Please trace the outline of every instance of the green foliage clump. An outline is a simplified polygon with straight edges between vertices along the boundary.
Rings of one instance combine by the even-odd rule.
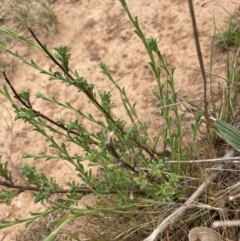
[[[76,120],[65,120],[62,116],[55,120],[36,109],[31,101],[31,90],[27,89],[17,92],[4,70],[3,75],[13,94],[11,94],[6,84],[0,92],[12,103],[16,121],[22,120],[34,127],[34,131],[38,132],[46,138],[52,148],[58,151],[58,155],[23,153],[23,158],[42,159],[49,161],[56,159],[66,160],[73,165],[77,174],[81,181],[67,182],[68,189],[63,189],[54,178],[49,178],[43,173],[38,173],[34,167],[26,164],[21,168],[21,175],[25,178],[26,185],[18,189],[19,185],[13,181],[7,166],[7,162],[2,162],[0,173],[2,177],[2,184],[18,191],[10,192],[6,190],[2,190],[1,200],[10,204],[12,199],[22,191],[31,190],[35,198],[35,203],[52,204],[44,212],[36,214],[27,219],[3,222],[0,223],[1,228],[24,222],[29,222],[59,210],[68,211],[70,215],[62,220],[52,222],[52,225],[57,225],[56,230],[45,240],[52,240],[67,223],[83,215],[92,215],[99,219],[98,214],[103,213],[108,219],[108,213],[131,211],[136,214],[146,200],[154,200],[158,202],[171,202],[176,198],[178,181],[182,168],[178,165],[165,165],[164,158],[170,155],[180,161],[186,153],[182,145],[182,138],[185,134],[181,128],[181,120],[185,117],[177,112],[177,93],[174,87],[173,77],[174,69],[169,68],[162,56],[155,39],[145,37],[138,23],[138,18],[133,18],[125,2],[121,1],[123,7],[127,13],[150,58],[149,65],[157,81],[158,90],[153,93],[162,106],[161,113],[164,119],[166,128],[163,135],[164,141],[164,148],[169,147],[172,151],[158,150],[161,131],[153,138],[149,136],[147,124],[141,121],[135,107],[128,98],[127,91],[118,84],[104,63],[100,63],[99,66],[102,72],[118,90],[129,121],[112,117],[111,110],[113,105],[111,93],[107,91],[96,93],[94,85],[90,83],[69,66],[69,60],[71,56],[66,46],[59,46],[50,51],[47,46],[42,44],[31,27],[28,27],[34,41],[12,31],[0,28],[1,35],[13,39],[17,39],[41,51],[52,61],[59,70],[45,69],[33,61],[22,56],[16,51],[11,50],[3,40],[0,44],[1,48],[14,57],[43,74],[48,76],[50,81],[60,81],[64,84],[74,86],[78,92],[84,93],[91,103],[105,119],[97,119],[90,113],[86,113],[67,102],[62,102],[55,97],[50,97],[40,92],[35,93],[35,97],[62,107],[73,112],[78,116],[85,119],[99,127],[99,131],[95,133]],[[85,195],[94,195],[98,204],[86,207],[84,210],[74,207]],[[82,151],[83,155],[76,154],[72,155],[68,152],[67,142],[77,145]],[[97,166],[100,177],[93,174],[91,166]],[[164,85],[160,73],[164,71],[168,79]],[[65,196],[60,196],[53,202],[51,198],[53,194],[65,194]],[[88,160],[90,168],[86,169],[82,162]],[[161,65],[157,66],[155,58],[161,61]],[[27,26],[28,17],[26,17],[23,24]],[[65,141],[59,140],[59,135],[63,137]],[[20,15],[25,17],[24,10]],[[101,220],[105,219],[103,214]],[[135,228],[140,224],[136,223]]]

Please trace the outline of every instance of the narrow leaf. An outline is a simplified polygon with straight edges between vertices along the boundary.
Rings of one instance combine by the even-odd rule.
[[[234,148],[239,151],[240,151],[240,131],[236,128],[223,121],[218,119],[214,119],[214,122],[217,129],[217,134],[221,137],[227,142]]]

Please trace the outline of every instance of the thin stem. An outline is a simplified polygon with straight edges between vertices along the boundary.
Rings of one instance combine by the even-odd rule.
[[[27,185],[17,185],[12,183],[8,181],[0,181],[0,185],[3,186],[10,188],[19,190],[19,193],[26,191],[30,191],[39,192],[41,188],[42,187],[35,187]],[[93,193],[93,191],[87,188],[79,188],[78,190],[74,191],[70,189],[66,189],[54,190],[53,189],[52,194],[57,194],[74,193],[80,193],[84,195],[91,194]],[[133,190],[130,192],[138,194],[143,194],[143,192],[138,190]],[[118,191],[112,190],[105,194],[116,194],[117,192]]]
[[[40,188],[27,185],[17,185],[12,183],[8,181],[0,181],[0,185],[3,186],[14,189],[18,189],[21,193],[22,192],[29,190],[27,191],[32,191],[39,192],[40,190]],[[68,193],[72,193],[73,191],[69,189],[61,189],[59,190],[54,190],[53,189],[52,194],[54,194],[61,193],[59,194]],[[81,193],[85,195],[87,194],[91,194],[93,192],[87,189],[78,189],[80,190],[74,192],[79,193]]]
[[[27,108],[32,110],[35,115],[35,117],[40,117],[46,120],[56,126],[62,129],[63,129],[69,133],[74,134],[78,136],[79,136],[79,133],[75,131],[71,130],[70,130],[62,124],[59,124],[45,115],[41,113],[42,112],[36,110],[32,108],[32,106],[28,104],[20,97],[15,89],[8,78],[4,70],[3,72],[4,78],[9,86],[13,92],[14,93],[14,97],[18,100]],[[99,145],[99,143],[95,141],[93,141],[89,144],[92,144]]]
[[[197,27],[195,15],[192,0],[188,0],[189,7],[192,23],[196,48],[199,62],[203,80],[204,84],[204,110],[207,132],[209,135],[210,131],[210,120],[208,110],[207,91],[207,82],[204,66],[201,49],[199,39]]]

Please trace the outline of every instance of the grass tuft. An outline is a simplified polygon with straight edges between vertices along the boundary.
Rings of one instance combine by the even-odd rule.
[[[240,34],[240,6],[237,11],[235,11],[234,15],[230,17],[230,19],[226,22],[228,26],[226,30],[218,30],[218,34],[216,36],[216,44],[218,44],[219,48],[223,50],[227,50],[231,47],[239,48]]]
[[[16,31],[20,34],[27,33],[27,26],[29,26],[37,33],[42,35],[49,36],[56,34],[58,27],[58,21],[57,17],[52,8],[49,0],[32,1],[32,0],[19,1],[15,0],[2,0],[0,7],[0,27]],[[16,66],[16,61],[12,58],[6,55],[2,49],[0,51],[0,69],[8,71],[10,70],[14,71]],[[12,46],[17,42],[10,37],[5,35],[0,35],[0,40],[3,44],[7,43],[8,45]]]

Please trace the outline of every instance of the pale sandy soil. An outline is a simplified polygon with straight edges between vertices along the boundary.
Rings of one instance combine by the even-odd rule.
[[[133,28],[119,2],[111,0],[99,1],[93,0],[83,1],[60,1],[53,2],[53,8],[59,19],[59,32],[53,37],[47,38],[43,36],[38,36],[50,49],[59,45],[68,45],[72,55],[70,63],[71,68],[75,69],[91,83],[95,84],[96,91],[113,91],[113,98],[115,105],[113,111],[115,116],[120,117],[125,116],[119,97],[112,84],[100,71],[98,64],[102,60],[109,68],[114,78],[118,80],[120,85],[126,88],[129,97],[133,102],[137,102],[137,109],[142,120],[147,121],[153,131],[158,126],[159,118],[155,113],[157,109],[156,102],[151,93],[156,89],[156,83],[153,76],[147,66],[148,58],[145,50],[140,40],[133,32]],[[192,27],[187,2],[182,0],[168,1],[149,0],[141,1],[133,0],[128,2],[133,15],[138,16],[140,25],[147,36],[152,36],[156,38],[162,53],[172,67],[176,67],[175,75],[176,87],[181,97],[186,101],[203,99],[203,86],[200,73],[193,69],[199,67],[192,32]],[[43,138],[37,133],[31,132],[32,128],[20,121],[13,122],[14,114],[8,102],[0,95],[0,116],[1,124],[0,135],[1,151],[4,157],[10,158],[13,178],[17,182],[19,178],[18,170],[23,163],[34,164],[38,171],[46,172],[49,177],[54,176],[64,187],[64,182],[72,180],[77,178],[71,166],[60,160],[46,162],[42,160],[35,161],[28,159],[21,159],[21,152],[38,153],[46,152],[54,153]],[[57,82],[49,82],[46,76],[40,76],[37,71],[18,63],[16,70],[9,75],[13,84],[18,91],[24,88],[30,88],[32,92],[32,101],[34,108],[54,119],[63,117],[68,120],[77,117],[59,107],[54,107],[44,102],[34,98],[34,93],[40,91],[49,96],[54,96],[60,100],[69,102],[84,111],[98,115],[96,109],[88,105],[88,100],[73,88]],[[210,61],[210,45],[213,32],[213,19],[214,17],[218,27],[224,27],[224,21],[230,16],[214,2],[201,6],[206,1],[194,0],[198,27],[205,66],[208,70]],[[44,210],[40,204],[34,205],[32,196],[30,192],[24,192],[14,199],[11,205],[0,204],[0,220],[26,217],[30,210],[36,212]],[[47,67],[52,65],[41,52],[28,52],[27,48],[17,45],[16,47],[20,52],[41,65]],[[224,77],[224,69],[225,55],[217,52],[213,62],[213,72]],[[239,6],[237,0],[221,0],[220,3],[232,14]],[[0,240],[8,241],[15,240],[16,229],[0,231]],[[79,153],[78,147],[69,147],[72,153]],[[1,76],[0,85],[2,86],[5,80]],[[189,114],[189,122],[193,118]],[[89,125],[84,120],[83,125]],[[95,126],[89,126],[94,130]]]

